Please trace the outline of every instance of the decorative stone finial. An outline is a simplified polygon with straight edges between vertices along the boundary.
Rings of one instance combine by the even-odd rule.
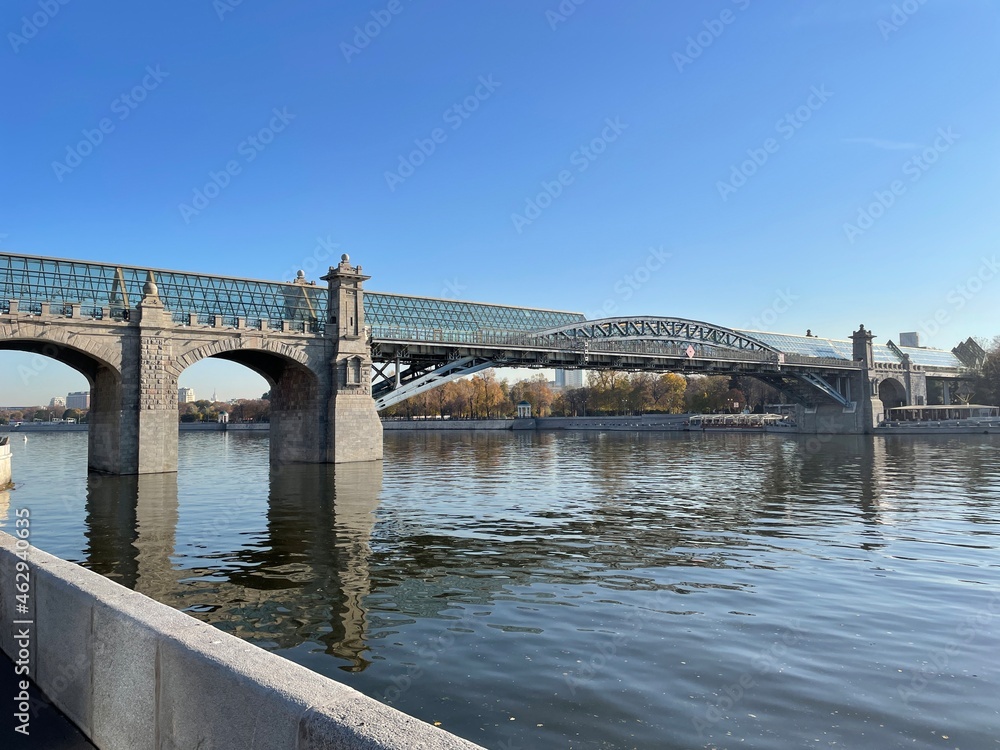
[[[305,279],[305,275],[304,270],[300,269],[299,271],[298,269],[296,276],[296,280],[297,280],[301,281]]]
[[[147,271],[147,278],[143,288],[143,293],[144,297],[150,297],[158,299],[158,290],[152,271]]]
[[[347,253],[343,253],[341,257],[341,262],[344,263],[348,263],[350,260],[349,256]]]

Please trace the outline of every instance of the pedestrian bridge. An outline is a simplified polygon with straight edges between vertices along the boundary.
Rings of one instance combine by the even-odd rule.
[[[968,364],[954,352],[876,343],[862,325],[849,340],[741,330],[676,317],[640,316],[589,321],[580,313],[450,300],[365,290],[362,266],[351,266],[346,255],[318,284],[300,276],[292,282],[267,281],[37,256],[0,254],[0,349],[28,351],[62,361],[82,373],[91,384],[90,468],[122,475],[176,470],[177,381],[184,369],[209,356],[238,362],[261,374],[272,387],[271,457],[273,462],[353,462],[382,458],[381,431],[376,411],[453,379],[493,366],[751,375],[779,388],[802,406],[804,430],[862,432],[871,428],[882,407],[926,403],[928,382],[941,381],[946,400],[953,384],[969,378]]]

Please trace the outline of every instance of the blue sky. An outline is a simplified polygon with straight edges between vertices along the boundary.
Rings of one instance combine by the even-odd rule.
[[[1000,189],[1000,3],[994,0],[652,2],[401,0],[341,3],[204,0],[179,4],[94,4],[75,0],[9,1],[0,12],[0,76],[10,104],[1,124],[5,178],[0,185],[0,250],[277,279],[331,263],[330,243],[364,265],[372,289],[583,311],[687,317],[728,325],[845,337],[862,321],[884,341],[918,329],[927,345],[949,348],[967,336],[1000,334],[997,199]],[[16,375],[27,356],[0,352],[5,404],[40,400],[86,384],[55,363],[29,382]],[[233,364],[212,362],[192,367],[180,382],[225,397],[260,395],[262,380]]]

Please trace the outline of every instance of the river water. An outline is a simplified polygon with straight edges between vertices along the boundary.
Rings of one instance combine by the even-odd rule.
[[[138,478],[87,478],[85,433],[31,434],[28,443],[13,439],[16,491],[0,495],[0,522],[10,530],[14,508],[30,507],[34,544],[475,742],[497,749],[570,748],[999,748],[1000,729],[1000,439],[992,436],[799,437],[782,434],[386,433],[385,462],[369,466],[268,468],[266,434],[181,433],[179,473]]]

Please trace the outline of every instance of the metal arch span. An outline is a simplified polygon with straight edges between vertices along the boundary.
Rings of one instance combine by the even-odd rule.
[[[666,317],[635,316],[624,318],[607,318],[572,324],[536,332],[534,336],[541,338],[564,339],[576,341],[633,340],[655,340],[671,343],[707,345],[743,351],[753,351],[780,355],[779,350],[754,338],[731,329],[699,321]]]

